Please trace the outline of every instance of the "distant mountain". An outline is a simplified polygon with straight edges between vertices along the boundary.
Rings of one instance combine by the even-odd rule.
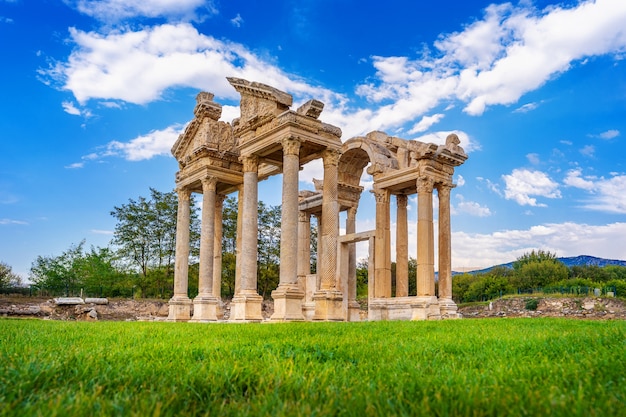
[[[614,260],[585,255],[581,255],[573,257],[564,257],[556,258],[568,267],[576,266],[595,265],[601,267],[609,265],[626,266],[626,261],[622,260]],[[467,272],[471,274],[486,273],[495,268],[501,267],[508,268],[512,268],[513,262],[497,265],[484,269]],[[459,272],[453,272],[453,275],[463,274]]]

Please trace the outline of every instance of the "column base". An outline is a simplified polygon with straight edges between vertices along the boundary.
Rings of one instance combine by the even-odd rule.
[[[274,300],[274,313],[271,317],[271,321],[304,321],[305,319],[303,313],[303,301],[305,293],[296,286],[280,286],[272,292],[272,297]]]
[[[438,300],[436,296],[418,296],[415,302],[411,304],[412,310],[412,316],[411,320],[441,320],[441,314]]]
[[[263,320],[262,311],[262,302],[263,298],[255,292],[250,293],[241,293],[233,297],[231,303],[230,322],[259,322]]]
[[[177,322],[184,321],[189,321],[191,317],[191,306],[192,302],[188,297],[184,296],[174,296],[168,301],[169,307],[169,312],[168,316],[167,321]]]
[[[315,311],[313,319],[315,321],[345,321],[346,318],[343,309],[343,294],[339,291],[335,289],[328,290],[320,290],[315,292],[313,299],[315,302]]]
[[[206,322],[217,321],[219,318],[220,303],[218,299],[212,295],[199,295],[193,300],[194,312],[191,321],[194,322]]]
[[[458,319],[462,318],[462,314],[458,313],[458,308],[454,301],[451,298],[439,299],[440,314],[443,319]]]
[[[359,303],[355,300],[353,300],[348,302],[348,313],[347,320],[351,322],[360,321],[361,321],[360,307]]]

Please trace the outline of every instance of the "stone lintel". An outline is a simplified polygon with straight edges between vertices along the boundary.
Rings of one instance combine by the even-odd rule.
[[[208,177],[215,177],[219,180],[216,190],[217,194],[227,194],[236,191],[238,186],[243,183],[243,173],[238,171],[234,171],[219,167],[209,166],[202,166],[192,170],[185,170],[179,172],[178,179],[176,183],[177,188],[187,188],[198,193],[202,193],[202,179]]]

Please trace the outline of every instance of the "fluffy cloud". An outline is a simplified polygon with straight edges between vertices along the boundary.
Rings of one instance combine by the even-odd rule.
[[[521,2],[519,6],[508,4],[488,6],[484,18],[466,27],[463,31],[444,35],[435,44],[436,52],[417,60],[410,60],[405,57],[374,57],[374,65],[377,70],[378,81],[361,86],[359,92],[374,101],[392,100],[414,102],[419,110],[419,102],[430,108],[446,100],[459,99],[468,103],[464,110],[471,115],[481,115],[489,105],[514,103],[524,94],[541,86],[552,77],[567,70],[577,61],[587,57],[622,52],[626,47],[626,2],[619,0],[582,1],[578,6],[569,8],[552,6],[542,11],[535,10],[528,2]],[[527,112],[536,106],[531,105],[518,110]]]
[[[113,141],[108,144],[105,156],[118,155],[130,161],[137,161],[151,159],[152,157],[161,155],[166,156],[171,156],[171,149],[183,128],[181,125],[174,125],[162,130],[155,130],[145,135],[137,137],[128,142]]]
[[[519,204],[540,207],[546,206],[544,204],[538,203],[536,198],[530,196],[538,196],[546,198],[560,198],[561,196],[559,189],[559,185],[543,172],[539,171],[533,171],[525,169],[515,169],[511,174],[501,176],[506,183],[505,194],[505,198],[513,200]]]
[[[589,210],[620,214],[626,214],[626,175],[615,175],[609,178],[590,176],[582,177],[582,169],[568,171],[563,183],[568,186],[581,189],[589,192],[589,197],[582,202],[582,207]]]
[[[604,225],[596,225],[580,224],[567,222],[546,224],[534,226],[526,230],[509,230],[499,231],[487,234],[456,232],[452,233],[452,257],[453,267],[474,267],[481,268],[513,261],[523,254],[532,250],[541,249],[551,251],[561,257],[588,255],[612,259],[626,259],[626,247],[614,243],[621,241],[626,233],[626,223],[615,223]]]
[[[154,1],[138,0],[72,0],[67,2],[80,12],[101,21],[109,23],[113,23],[136,17],[143,17],[152,18],[163,17],[174,20],[184,20],[188,21],[197,19],[196,10],[202,8],[205,13],[215,14],[217,12],[211,1],[201,0],[158,0]]]

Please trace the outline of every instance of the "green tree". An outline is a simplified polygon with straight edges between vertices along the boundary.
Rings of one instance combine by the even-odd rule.
[[[112,242],[116,246],[119,257],[130,268],[140,273],[137,283],[141,289],[142,294],[152,293],[163,296],[172,289],[175,257],[175,245],[178,204],[177,194],[173,191],[164,193],[150,187],[150,198],[140,197],[136,200],[130,199],[128,203],[115,207],[111,214],[117,221]],[[190,212],[190,238],[191,254],[197,256],[199,249],[200,224],[197,211],[193,209],[195,202],[192,195],[190,204],[192,208]]]
[[[16,287],[20,287],[22,284],[22,280],[20,276],[16,274],[12,271],[12,267],[5,263],[0,261],[0,290],[2,290]]]
[[[269,206],[260,201],[258,205],[258,288],[259,294],[265,298],[269,298],[271,291],[277,287],[279,280],[280,258],[281,211],[281,206]]]
[[[534,250],[530,253],[524,254],[513,263],[514,274],[513,283],[516,287],[524,290],[540,288],[568,278],[569,272],[568,268],[561,262],[557,260],[556,255],[541,250],[536,252]]]
[[[37,287],[49,290],[55,293],[59,293],[63,292],[67,296],[77,293],[83,285],[83,277],[80,272],[80,266],[83,256],[83,249],[85,241],[83,240],[77,245],[71,245],[69,249],[65,251],[59,256],[38,256],[31,266],[30,273],[30,279]]]

